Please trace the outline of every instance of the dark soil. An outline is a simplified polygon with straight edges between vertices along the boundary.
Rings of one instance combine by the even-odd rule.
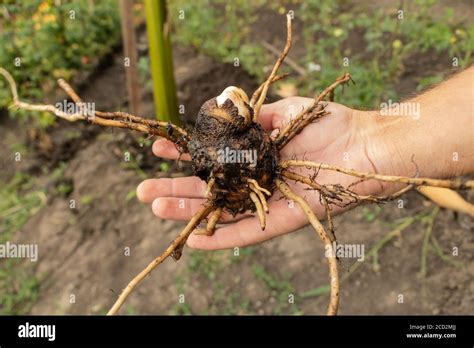
[[[221,64],[208,57],[198,54],[192,49],[179,47],[174,50],[174,58],[175,76],[178,88],[178,97],[181,105],[185,105],[185,113],[184,120],[190,126],[194,126],[199,110],[204,102],[215,97],[223,91],[227,86],[237,86],[244,90],[250,96],[257,87],[260,84],[240,67],[236,67],[231,64]]]
[[[248,211],[254,212],[256,208],[251,199],[247,180],[252,179],[257,181],[260,187],[273,191],[274,181],[279,157],[277,148],[260,124],[256,123],[246,124],[244,117],[240,115],[238,109],[229,98],[221,107],[217,106],[216,97],[204,103],[200,111],[188,146],[195,175],[208,183],[212,178],[215,182],[211,189],[212,200],[217,207],[222,208],[234,215]],[[219,159],[219,152],[224,149],[251,151],[255,149],[258,155],[255,162],[259,165],[253,165],[249,160],[242,163],[227,163]],[[216,109],[224,113],[233,120],[233,123],[211,115]]]

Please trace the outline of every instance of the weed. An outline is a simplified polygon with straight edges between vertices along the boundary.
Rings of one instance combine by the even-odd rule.
[[[272,314],[281,314],[285,311],[291,309],[295,314],[301,311],[293,304],[289,303],[289,296],[291,295],[295,296],[296,291],[292,285],[288,280],[284,279],[279,279],[269,273],[267,269],[263,266],[255,263],[252,267],[252,271],[256,278],[262,281],[270,291],[271,296],[275,299],[275,304],[272,310]]]
[[[46,199],[43,191],[39,190],[32,190],[33,182],[29,177],[21,173],[16,173],[12,180],[7,184],[0,187],[0,196],[2,199],[0,202],[0,243],[4,243],[12,238],[13,234],[20,229],[25,224],[27,220],[44,206]],[[0,261],[0,314],[26,314],[38,297],[39,280],[35,277],[30,276],[26,267],[22,267],[18,260],[9,259]]]

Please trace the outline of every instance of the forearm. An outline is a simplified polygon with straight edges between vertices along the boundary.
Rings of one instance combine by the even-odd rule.
[[[396,105],[390,109],[383,108],[377,111],[365,112],[366,118],[376,123],[376,127],[370,127],[372,134],[367,134],[367,147],[369,156],[373,161],[377,171],[382,174],[389,174],[411,176],[415,174],[415,162],[418,167],[420,176],[439,178],[458,176],[474,172],[474,133],[473,94],[474,68],[472,67],[416,97]]]

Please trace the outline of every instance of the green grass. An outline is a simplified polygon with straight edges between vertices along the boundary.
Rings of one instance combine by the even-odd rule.
[[[362,214],[366,222],[370,223],[375,221],[378,216],[381,212],[382,208],[380,206],[376,205],[369,207],[362,207]]]
[[[93,197],[90,195],[83,195],[82,197],[81,195],[80,201],[81,205],[82,205],[86,206],[91,204],[93,200]]]
[[[442,260],[452,266],[457,268],[464,267],[464,264],[445,254],[442,250],[433,233],[433,227],[440,208],[436,207],[430,210],[426,210],[414,215],[400,219],[393,224],[393,230],[385,234],[385,236],[372,246],[365,256],[364,261],[360,262],[355,262],[344,275],[340,279],[341,284],[345,282],[363,265],[370,259],[372,262],[372,269],[377,272],[380,268],[378,261],[378,255],[380,251],[396,238],[401,236],[402,232],[415,223],[425,224],[423,239],[421,246],[420,259],[421,257],[420,275],[422,279],[426,278],[428,265],[427,257],[430,249]],[[303,298],[317,297],[329,294],[331,289],[328,283],[321,286],[304,292],[301,296]]]
[[[25,175],[17,173],[10,182],[0,186],[0,243],[4,243],[10,240],[17,231],[26,223],[28,219],[42,208],[46,202],[46,196],[42,190],[32,190],[33,183],[32,179]],[[0,314],[4,315],[9,314],[27,314],[31,307],[31,305],[37,300],[40,280],[28,274],[28,265],[22,266],[19,261],[14,259],[7,259],[5,260],[0,260]]]
[[[302,314],[297,305],[289,302],[289,295],[292,294],[296,296],[296,292],[289,280],[279,278],[262,265],[253,261],[251,267],[249,262],[243,263],[246,258],[252,256],[257,248],[254,247],[239,248],[239,256],[234,256],[234,250],[215,251],[211,252],[207,251],[189,250],[189,256],[185,273],[175,278],[177,294],[184,294],[197,289],[189,289],[187,286],[193,274],[198,276],[200,286],[210,288],[212,293],[208,307],[205,311],[195,314],[242,315],[256,314],[253,303],[245,298],[241,290],[242,284],[242,277],[240,271],[242,267],[250,267],[251,271],[252,281],[261,281],[275,301],[272,307],[272,314],[281,314],[285,313]],[[191,303],[176,303],[170,310],[170,314],[188,314],[195,313]],[[229,272],[234,272],[230,278]]]
[[[196,250],[192,250],[189,254],[188,268],[192,272],[196,273],[209,280],[214,280],[229,262],[228,256],[229,252],[227,251],[215,251],[213,252]]]
[[[82,73],[90,71],[97,65],[99,59],[111,52],[113,47],[120,41],[120,20],[118,7],[115,0],[95,1],[92,7],[90,1],[86,0],[55,2],[48,0],[33,0],[29,1],[3,1],[0,10],[0,39],[2,51],[0,58],[0,65],[10,71],[17,82],[20,98],[37,101],[42,100],[57,88],[56,81],[60,77],[70,81]],[[10,114],[37,126],[46,127],[52,124],[56,118],[48,113],[19,110],[15,111],[11,110]],[[0,108],[11,104],[11,94],[4,81],[0,77]]]
[[[133,305],[129,304],[125,307],[125,311],[127,315],[138,315],[139,313],[138,311]]]
[[[27,314],[37,299],[39,294],[40,279],[30,275],[23,267],[19,266],[17,260],[9,259],[0,262],[0,315],[18,315]]]
[[[414,217],[408,217],[403,219],[393,230],[388,233],[375,244],[366,254],[363,261],[359,262],[354,262],[347,272],[342,276],[340,280],[340,284],[342,284],[348,280],[350,276],[356,272],[361,266],[365,264],[368,259],[377,260],[379,251],[384,247],[390,242],[396,238],[401,236],[402,231],[403,231],[410,226],[424,215],[421,214]],[[330,284],[325,284],[314,289],[311,289],[303,293],[301,296],[303,298],[320,297],[318,296],[326,295],[330,293]],[[377,270],[377,263],[373,263],[374,270]]]
[[[192,313],[191,307],[186,303],[186,296],[185,299],[185,303],[180,303],[177,296],[176,301],[176,302],[172,307],[169,312],[170,312],[170,315],[191,315]],[[186,278],[182,276],[177,276],[175,279],[176,286],[177,290],[177,294],[185,294],[185,290]]]
[[[239,256],[234,256],[234,250],[208,252],[204,251],[193,250],[189,252],[188,271],[199,275],[203,280],[212,290],[212,299],[210,307],[204,314],[216,314],[225,315],[252,314],[250,301],[242,298],[242,294],[238,291],[233,290],[229,288],[228,280],[223,279],[226,275],[225,270],[232,264],[238,263],[246,256],[250,256],[253,251],[253,247],[239,248]],[[241,276],[237,275],[231,279],[232,288],[238,288],[241,282]]]
[[[289,296],[292,295],[296,297],[296,290],[288,279],[278,277],[272,274],[267,268],[262,265],[256,263],[251,267],[255,278],[263,282],[270,292],[270,293],[275,300],[275,303],[272,309],[272,314],[281,314],[290,311],[294,314],[301,314],[301,312],[295,304],[289,302]]]
[[[2,199],[0,201],[0,243],[3,243],[11,238],[14,232],[20,229],[28,219],[43,207],[46,202],[46,197],[43,190],[31,190],[33,183],[29,177],[18,171],[9,183],[0,185],[0,195]]]
[[[425,70],[432,66],[420,66],[416,82],[419,90],[442,80],[450,69],[451,58],[458,58],[460,69],[472,64],[472,55],[474,35],[474,25],[469,22],[466,16],[455,16],[449,5],[437,13],[432,10],[438,1],[432,0],[418,0],[405,4],[403,20],[397,19],[398,1],[386,8],[366,8],[356,2],[338,1],[276,1],[262,0],[253,2],[238,0],[232,2],[203,0],[192,1],[179,0],[170,2],[170,17],[175,28],[173,39],[180,43],[193,46],[206,54],[232,64],[237,56],[242,67],[262,82],[268,73],[267,68],[275,62],[275,56],[262,48],[260,36],[252,36],[252,27],[258,24],[260,17],[273,12],[276,19],[271,25],[285,27],[284,13],[294,10],[296,24],[294,35],[298,36],[299,56],[291,54],[292,58],[308,72],[305,78],[294,76],[288,80],[295,84],[300,95],[311,96],[327,86],[344,71],[349,71],[358,85],[344,89],[343,97],[337,99],[350,106],[364,108],[377,107],[381,102],[398,97],[395,87],[404,71],[409,60],[417,61],[419,55],[438,57],[440,61],[445,61],[443,70],[427,76]],[[343,66],[344,57],[349,58],[349,66]],[[282,47],[285,37],[271,39],[279,39]],[[285,64],[282,70],[291,71]],[[185,19],[179,18],[183,10]]]
[[[124,148],[122,148],[122,150],[124,154],[128,153],[127,157],[127,161],[121,162],[121,168],[128,170],[132,170],[133,171],[143,180],[148,178],[148,176],[145,172],[140,166],[140,159],[133,155],[132,154],[131,152]],[[125,156],[124,159],[125,161]]]
[[[218,281],[213,283],[213,309],[214,313],[209,313],[209,314],[232,315],[247,315],[254,314],[251,309],[251,302],[247,299],[242,299],[242,293],[229,289],[228,285]]]
[[[439,212],[439,207],[435,207],[430,214],[424,217],[421,222],[425,224],[425,228],[422,246],[421,251],[420,274],[421,279],[423,280],[426,278],[428,271],[428,257],[429,251],[433,251],[441,260],[456,268],[460,268],[464,267],[464,263],[456,260],[443,252],[436,238],[433,233],[434,223],[435,225],[436,218]]]

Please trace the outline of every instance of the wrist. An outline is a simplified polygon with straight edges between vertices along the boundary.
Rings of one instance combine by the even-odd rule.
[[[426,166],[422,158],[417,158],[415,148],[415,144],[410,144],[410,140],[407,136],[411,120],[399,117],[382,116],[378,110],[374,111],[370,111],[354,110],[354,116],[357,120],[360,137],[362,141],[367,160],[374,173],[385,175],[392,175],[412,177],[416,175],[418,170],[418,175],[421,176],[423,172],[426,177],[430,175],[425,168]],[[380,187],[379,194],[390,194],[400,189],[404,185],[382,182],[380,182]]]
[[[417,173],[419,177],[445,178],[474,173],[474,139],[472,132],[474,121],[472,110],[472,94],[466,92],[466,86],[470,84],[474,75],[474,66],[419,96],[399,103],[384,103],[385,108],[377,111],[360,111],[356,110],[352,113],[356,119],[357,129],[362,137],[367,160],[372,163],[373,170],[380,174],[387,174],[403,176],[413,176]]]

